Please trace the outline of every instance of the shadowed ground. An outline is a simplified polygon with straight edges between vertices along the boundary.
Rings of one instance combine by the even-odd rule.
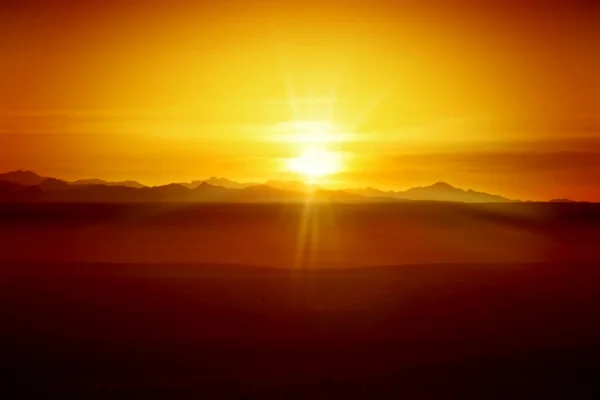
[[[295,268],[339,268],[383,265],[452,263],[600,261],[596,245],[600,236],[600,204],[558,204],[540,203],[471,205],[455,203],[415,203],[401,204],[204,204],[0,204],[0,260],[24,261],[240,264]]]
[[[274,266],[286,266],[287,254],[276,246],[297,244],[302,209],[276,205],[246,208],[119,208],[102,206],[95,209],[54,205],[50,208],[2,208],[3,261],[0,268],[1,367],[7,393],[68,396],[75,398],[304,398],[366,398],[402,395],[411,398],[595,397],[600,356],[600,326],[597,315],[600,298],[600,264],[592,250],[597,237],[597,208],[537,208],[495,208],[491,206],[425,205],[418,209],[336,208],[337,224],[319,230],[339,231],[342,239],[357,238],[353,247],[345,243],[336,269],[325,268],[323,255],[339,254],[318,246],[328,240],[306,244],[296,268],[252,267],[272,249]],[[395,247],[398,265],[361,268],[339,268],[368,260],[370,250],[380,249],[385,260],[392,261]],[[473,257],[474,261],[409,264],[405,262],[429,247],[432,259],[448,256]],[[222,259],[247,259],[246,265],[200,263],[201,254],[234,249],[238,254],[222,253]],[[173,240],[159,245],[158,238],[208,238],[215,231],[212,248],[201,241],[196,247]],[[475,258],[500,253],[503,245],[512,262],[482,261]],[[253,246],[223,241],[243,230]],[[133,250],[146,249],[137,262],[106,262],[134,256]],[[189,263],[165,262],[185,248]],[[157,263],[142,262],[153,254],[165,257]],[[458,237],[457,244],[439,251],[439,246]],[[420,228],[422,235],[416,240],[410,233]],[[525,256],[545,258],[532,263]],[[304,243],[315,239],[307,232]],[[524,252],[538,242],[534,252]],[[266,234],[279,228],[279,235]]]

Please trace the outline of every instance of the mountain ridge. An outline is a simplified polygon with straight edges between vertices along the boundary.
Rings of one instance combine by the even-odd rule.
[[[318,185],[297,181],[268,180],[263,183],[241,183],[222,177],[214,177],[204,180],[153,186],[147,186],[132,180],[113,182],[100,179],[81,179],[71,182],[50,177],[44,177],[32,171],[20,170],[0,174],[0,182],[11,183],[10,187],[3,184],[0,196],[18,200],[26,193],[29,200],[46,201],[192,201],[260,202],[303,201],[309,199],[316,201],[365,202],[392,201],[439,201],[473,203],[515,202],[505,197],[469,189],[465,190],[441,181],[436,182],[431,185],[414,187],[403,191],[386,191],[371,187],[352,189],[331,190]]]
[[[414,187],[403,191],[384,191],[376,188],[370,187],[362,189],[352,189],[346,190],[352,193],[360,194],[367,197],[373,197],[377,196],[416,201],[445,201],[456,202],[477,203],[500,202],[511,202],[518,201],[501,196],[477,191],[470,189],[467,190],[455,187],[445,182],[438,181],[431,185]]]
[[[117,186],[121,186],[137,188],[148,187],[136,181],[131,180],[119,181],[108,181],[101,179],[91,178],[93,179],[80,179],[72,182],[73,185],[96,185]]]

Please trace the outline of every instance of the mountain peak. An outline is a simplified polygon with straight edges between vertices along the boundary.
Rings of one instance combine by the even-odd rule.
[[[455,187],[445,182],[439,181],[429,186],[411,188],[405,191],[396,192],[394,197],[412,200],[445,201],[472,203],[500,202],[511,201],[501,196],[494,195],[483,192],[472,191],[471,189],[467,190]]]
[[[206,181],[201,181],[193,190],[213,189],[220,190],[226,189],[225,187],[219,186],[209,183]]]
[[[433,188],[446,189],[456,189],[455,187],[447,183],[442,181],[437,181],[439,182],[435,182],[433,185],[429,186]]]
[[[1,174],[0,175],[0,180],[7,182],[17,183],[21,185],[28,186],[38,185],[42,183],[46,178],[41,176],[34,172],[29,170],[17,170]]]
[[[44,191],[48,191],[65,190],[69,188],[70,186],[67,182],[54,178],[47,178],[37,185],[35,185]]]
[[[226,188],[235,189],[241,189],[250,185],[251,184],[236,182],[224,177],[210,176],[212,177],[202,182],[204,182],[213,186],[217,186]]]
[[[24,170],[20,169],[20,170],[11,171],[4,174],[3,175],[17,176],[28,177],[41,177],[41,176],[34,172],[30,170]]]

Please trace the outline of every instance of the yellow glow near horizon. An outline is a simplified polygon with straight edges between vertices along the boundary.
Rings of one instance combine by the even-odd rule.
[[[337,143],[350,140],[350,135],[342,133],[341,129],[338,125],[324,121],[297,121],[295,122],[279,124],[279,129],[284,130],[286,133],[281,137],[284,141],[307,145],[325,145],[331,143]]]

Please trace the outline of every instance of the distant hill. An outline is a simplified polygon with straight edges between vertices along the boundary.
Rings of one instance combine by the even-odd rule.
[[[4,182],[8,182],[15,183],[26,186],[32,186],[41,184],[45,180],[48,178],[43,177],[31,171],[23,170],[18,170],[11,172],[0,174],[0,181]]]
[[[35,185],[44,191],[48,192],[49,191],[56,191],[69,189],[71,186],[68,182],[53,178],[47,178],[37,185]]]
[[[438,182],[428,186],[417,187],[402,191],[383,191],[373,188],[347,190],[347,191],[369,197],[391,197],[397,199],[431,201],[444,201],[474,203],[505,202],[513,201],[509,199],[498,195],[489,194],[484,192],[478,192],[470,189],[466,190],[458,188],[444,182]]]
[[[298,181],[291,181],[271,180],[267,180],[264,184],[268,186],[283,190],[302,192],[311,192],[315,190],[321,189],[321,187],[317,185],[313,184],[308,184],[304,182]]]
[[[553,199],[548,202],[552,203],[576,203],[576,201],[564,198],[560,198],[558,199]]]
[[[211,185],[205,182],[203,182],[192,190],[191,199],[196,201],[213,202],[219,202],[230,197],[233,193],[238,191],[240,189],[232,189],[220,186]]]
[[[342,197],[349,198],[348,194],[356,195],[368,198],[371,201],[387,199],[404,200],[443,201],[474,203],[507,202],[515,201],[502,196],[481,192],[475,191],[471,189],[466,190],[456,187],[444,182],[438,182],[428,186],[411,188],[405,191],[385,191],[375,188],[369,187],[362,189],[344,189],[342,190],[346,195]],[[310,193],[324,189],[318,185],[297,181],[267,180],[262,185],[277,189],[284,191],[288,191],[306,193]],[[257,184],[236,182],[225,178],[220,178],[212,177],[205,181],[194,181],[189,184],[181,184],[188,187],[194,188],[203,183],[234,189],[240,189],[247,188],[251,186],[262,186]],[[332,197],[322,193],[317,197]]]
[[[95,185],[116,186],[120,186],[136,188],[142,188],[146,186],[136,181],[129,180],[123,181],[119,181],[113,182],[100,179],[80,179],[71,183],[74,185]]]
[[[179,182],[179,184],[186,187],[190,189],[194,189],[201,185],[205,183],[213,186],[217,186],[230,189],[241,189],[249,186],[256,185],[256,183],[242,183],[231,180],[226,178],[220,177],[211,177],[206,180],[196,180],[189,182]]]
[[[444,182],[438,182],[432,185],[412,188],[404,191],[385,191],[370,187],[362,189],[330,190],[319,186],[297,181],[268,180],[263,184],[239,183],[222,177],[212,177],[204,181],[199,180],[188,183],[174,183],[160,186],[148,187],[136,181],[126,181],[112,182],[99,179],[85,179],[72,182],[41,176],[31,171],[15,171],[0,174],[0,197],[5,200],[52,201],[97,202],[285,202],[306,200],[338,202],[425,201],[444,201],[474,203],[505,202],[513,201],[504,197],[487,193],[461,189]],[[551,202],[569,202],[565,199],[556,199]]]
[[[478,192],[470,189],[466,190],[458,188],[444,182],[438,182],[429,186],[411,188],[405,191],[396,192],[396,196],[411,200],[425,200],[448,201],[476,203],[489,202],[506,202],[511,200],[501,196],[489,194],[484,192]]]
[[[199,180],[195,180],[191,182],[177,182],[177,184],[181,185],[189,189],[194,189],[205,182],[206,181]]]
[[[254,183],[242,183],[233,181],[223,177],[219,178],[215,177],[212,177],[207,180],[203,182],[213,186],[218,186],[231,189],[242,189],[250,186],[257,185]]]
[[[0,200],[6,200],[23,201],[33,199],[40,199],[44,193],[42,189],[37,186],[27,186],[12,182],[0,181]]]
[[[305,192],[313,191],[321,188],[320,186],[299,181],[288,181],[271,179],[264,182],[265,183],[238,182],[222,177],[212,177],[204,181],[193,181],[190,183],[181,183],[184,185],[193,188],[197,187],[200,183],[206,183],[214,186],[218,186],[231,189],[242,189],[254,186],[260,186],[262,185],[286,191]]]
[[[66,185],[94,185],[117,186],[124,186],[128,187],[141,188],[146,186],[138,182],[129,180],[113,182],[100,179],[82,179],[71,182],[54,178],[42,176],[34,172],[26,170],[18,170],[0,174],[0,181],[7,182],[17,183],[21,185],[28,186],[44,185],[49,189],[55,190],[61,188],[66,188]],[[58,182],[65,183],[61,186]]]
[[[267,185],[253,185],[240,188],[230,188],[213,185],[203,181],[193,188],[188,187],[182,184],[172,184],[150,187],[136,187],[121,185],[100,180],[89,180],[77,181],[72,184],[58,179],[40,177],[35,174],[19,174],[2,174],[13,180],[23,177],[22,181],[38,183],[33,185],[28,185],[7,181],[0,181],[0,199],[4,201],[66,202],[244,202],[248,203],[265,202],[294,202],[305,201],[308,197],[313,201],[366,201],[364,197],[339,191],[320,189],[309,193],[280,189]],[[222,178],[212,181],[223,182]]]
[[[13,194],[25,189],[27,187],[13,182],[7,181],[0,181],[0,196]]]

